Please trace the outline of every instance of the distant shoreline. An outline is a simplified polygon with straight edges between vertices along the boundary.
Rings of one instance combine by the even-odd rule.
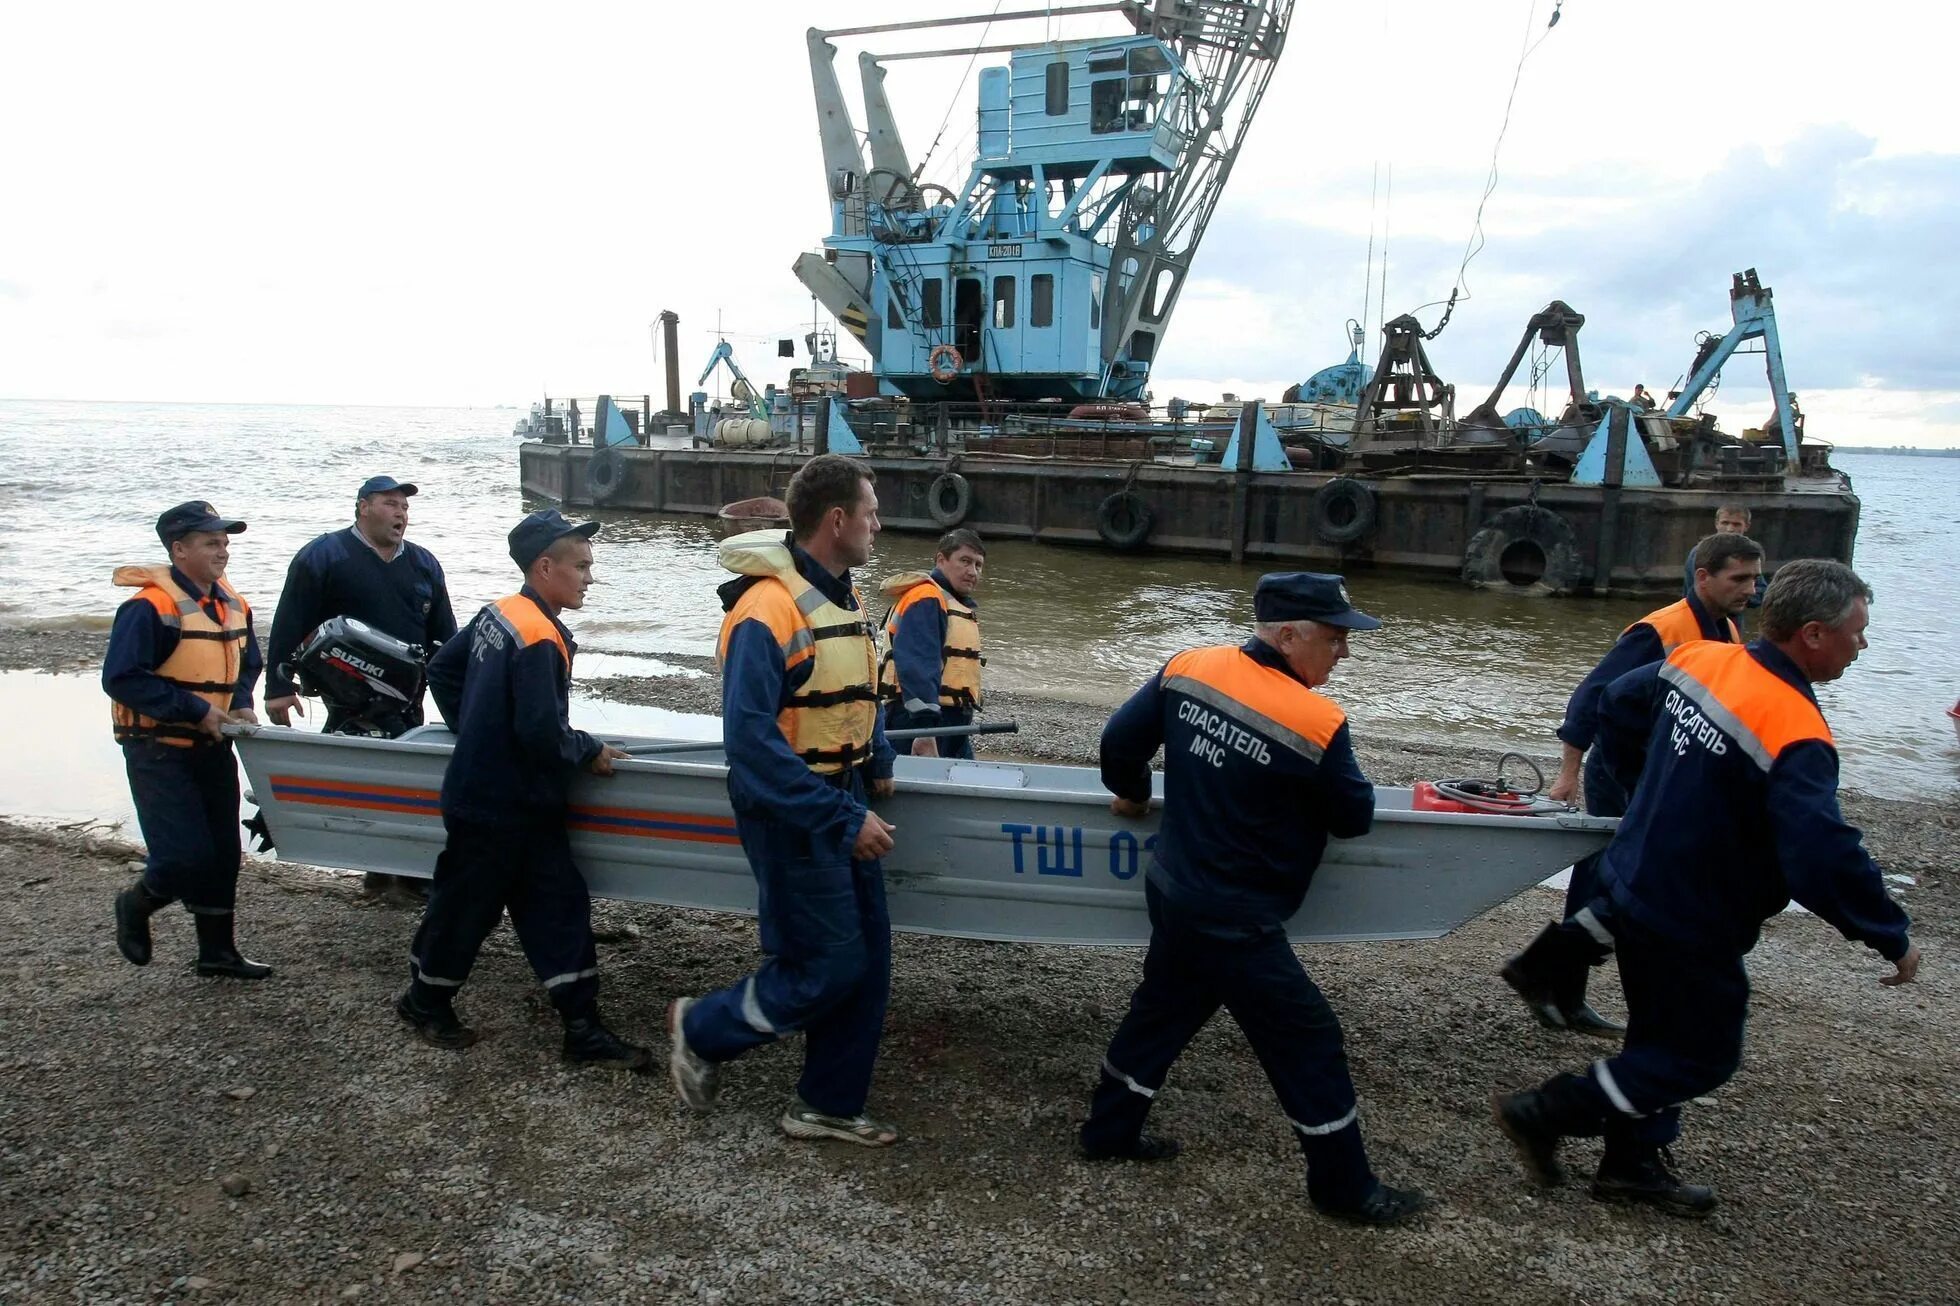
[[[1960,448],[1926,448],[1895,446],[1890,447],[1834,445],[1832,453],[1841,454],[1891,455],[1931,457],[1960,457]]]

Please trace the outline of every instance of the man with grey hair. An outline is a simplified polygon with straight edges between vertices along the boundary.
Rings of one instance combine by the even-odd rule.
[[[1680,1105],[1724,1084],[1739,1066],[1749,987],[1743,964],[1765,921],[1794,900],[1895,965],[1881,985],[1910,983],[1920,964],[1906,918],[1837,802],[1838,756],[1811,686],[1837,679],[1865,646],[1872,591],[1847,565],[1815,559],[1787,563],[1769,588],[1763,610],[1763,637],[1744,646],[1696,641],[1614,681],[1601,696],[1598,747],[1633,798],[1599,871],[1630,1013],[1621,1053],[1523,1092],[1491,1098],[1496,1121],[1541,1183],[1564,1179],[1556,1151],[1562,1138],[1604,1134],[1607,1143],[1591,1191],[1600,1200],[1650,1204],[1677,1215],[1702,1216],[1716,1206],[1714,1190],[1677,1179],[1666,1148],[1679,1133]]]

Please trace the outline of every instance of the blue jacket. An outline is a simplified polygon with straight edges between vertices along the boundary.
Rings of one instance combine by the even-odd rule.
[[[1630,670],[1660,661],[1666,652],[1660,632],[1645,618],[1629,626],[1593,670],[1585,677],[1569,699],[1565,717],[1556,734],[1561,741],[1583,752],[1592,744],[1596,733],[1598,700],[1605,687]],[[1703,638],[1731,642],[1729,623],[1709,613],[1691,587],[1685,598]]]
[[[931,717],[924,725],[956,725],[969,723],[974,715],[970,708],[943,708],[939,702],[948,619],[945,609],[937,602],[915,602],[900,618],[892,650],[903,697],[898,707],[908,719]],[[977,612],[978,604],[969,596],[958,593],[936,567],[930,574],[932,581]]]
[[[1678,943],[1743,954],[1755,945],[1762,923],[1793,899],[1844,933],[1896,961],[1908,948],[1906,913],[1888,896],[1879,869],[1863,848],[1860,830],[1844,821],[1837,799],[1838,756],[1808,682],[1788,656],[1760,639],[1740,649],[1694,643],[1614,681],[1601,696],[1598,744],[1615,776],[1632,790],[1632,802],[1601,862],[1601,885],[1617,914]]]
[[[783,651],[773,632],[761,621],[746,619],[730,630],[723,656],[722,717],[730,799],[736,813],[781,821],[806,833],[814,845],[848,858],[868,809],[848,792],[810,769],[791,749],[776,720],[793,694],[808,681],[815,664],[806,660],[787,670]],[[790,546],[796,570],[831,602],[845,609],[858,609],[850,575],[834,576],[800,547]],[[895,756],[880,721],[874,732],[868,778],[881,779],[892,776]],[[761,578],[744,576],[718,587],[725,612],[732,609],[744,590]]]
[[[589,733],[572,728],[568,719],[571,660],[577,646],[564,626],[546,610],[528,584],[518,594],[482,608],[464,635],[447,641],[429,665],[428,678],[435,703],[457,742],[440,791],[443,815],[494,826],[564,820],[571,781],[601,750],[601,742]]]
[[[1343,712],[1293,676],[1276,650],[1256,638],[1237,648],[1223,646],[1180,653],[1115,712],[1100,738],[1103,785],[1120,797],[1143,802],[1151,796],[1149,762],[1160,746],[1164,748],[1165,797],[1150,880],[1201,929],[1240,935],[1277,929],[1299,909],[1330,836],[1349,839],[1369,832],[1375,793],[1356,763]]]
[[[337,616],[351,616],[403,642],[422,645],[431,654],[458,630],[442,569],[432,553],[414,542],[404,541],[393,560],[385,561],[350,527],[314,538],[293,557],[275,614],[268,646],[267,698],[295,695],[298,689],[280,670],[293,658],[303,640],[321,623]]]
[[[156,721],[194,723],[203,719],[211,709],[205,700],[156,676],[156,670],[177,650],[179,632],[165,625],[154,607],[139,597],[124,601],[115,613],[101,675],[101,684],[108,697]],[[246,638],[241,656],[239,676],[230,707],[249,709],[264,663],[249,614]],[[172,579],[189,595],[203,602],[207,593],[173,566]]]

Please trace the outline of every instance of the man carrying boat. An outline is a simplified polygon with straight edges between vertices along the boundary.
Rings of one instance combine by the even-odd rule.
[[[1736,618],[1754,593],[1761,575],[1762,547],[1741,533],[1727,532],[1706,536],[1694,550],[1695,586],[1685,598],[1651,613],[1626,628],[1612,648],[1572,694],[1558,734],[1562,747],[1561,770],[1546,796],[1569,802],[1579,787],[1583,755],[1586,808],[1593,815],[1618,817],[1627,811],[1628,794],[1605,765],[1603,755],[1593,745],[1598,727],[1598,707],[1602,690],[1625,672],[1658,662],[1681,645],[1702,640],[1741,644]],[[1525,951],[1507,962],[1500,973],[1545,1026],[1604,1036],[1619,1035],[1625,1027],[1599,1014],[1586,1000],[1588,970],[1611,953],[1610,934],[1595,900],[1600,853],[1574,864],[1566,894],[1563,920],[1547,926]]]
[[[739,577],[719,588],[726,613],[718,642],[729,794],[741,842],[758,882],[762,967],[731,986],[698,998],[678,998],[669,1006],[670,1068],[679,1096],[694,1111],[709,1110],[718,1095],[720,1065],[761,1044],[801,1030],[806,1047],[796,1096],[778,1122],[788,1136],[886,1146],[898,1141],[897,1129],[865,1113],[889,992],[892,947],[880,857],[892,849],[894,829],[867,806],[871,800],[891,795],[894,754],[880,723],[876,633],[852,582],[851,569],[868,561],[880,526],[871,468],[841,455],[814,456],[791,480],[786,493],[791,537],[765,531],[731,537],[722,545],[721,562]]]
[[[114,902],[115,934],[120,953],[135,966],[148,965],[153,948],[149,917],[172,901],[181,901],[197,923],[197,975],[257,980],[271,975],[272,967],[244,958],[235,944],[234,915],[241,850],[237,765],[223,726],[257,721],[250,704],[263,665],[248,604],[226,581],[230,536],[245,531],[245,522],[224,518],[209,503],[193,500],[161,514],[155,528],[168,554],[168,564],[119,567],[113,583],[138,590],[116,612],[102,671],[102,686],[110,698],[115,739],[122,747],[133,802],[146,846],[145,870]]]
[[[339,616],[352,617],[389,636],[432,653],[455,634],[457,627],[442,568],[430,550],[404,539],[409,519],[409,499],[418,493],[418,486],[381,474],[366,480],[357,490],[355,519],[350,526],[315,537],[292,558],[275,613],[268,645],[266,710],[274,725],[288,726],[293,712],[306,713],[289,668],[307,637],[324,622]],[[364,889],[373,895],[395,887],[420,897],[425,891],[421,880],[371,873],[363,877]],[[424,708],[418,699],[399,714],[403,730],[422,724]],[[336,734],[346,724],[340,711],[327,708],[323,730]]]
[[[969,725],[981,701],[981,643],[979,618],[972,593],[981,580],[986,550],[976,531],[958,527],[939,538],[932,573],[906,572],[890,578],[880,588],[895,601],[885,622],[886,648],[880,674],[880,690],[886,700],[885,726],[889,730]],[[972,759],[971,735],[940,740],[929,737],[913,740],[912,755]]]
[[[558,618],[561,610],[581,608],[592,577],[592,539],[599,523],[572,524],[554,509],[531,513],[509,533],[509,552],[526,579],[519,592],[483,608],[466,632],[445,644],[428,668],[437,707],[457,739],[440,791],[446,842],[436,866],[430,900],[411,947],[409,988],[396,1001],[396,1012],[431,1045],[460,1050],[476,1041],[476,1032],[460,1022],[452,1005],[486,939],[508,910],[518,941],[563,1022],[563,1058],[569,1062],[618,1066],[646,1074],[653,1064],[649,1050],[622,1041],[603,1024],[597,1006],[598,974],[588,889],[570,854],[568,788],[580,770],[606,777],[624,753],[569,725],[568,702],[575,642]]]
[[[1372,827],[1375,793],[1356,763],[1343,710],[1315,692],[1347,652],[1348,631],[1378,629],[1380,621],[1352,608],[1340,576],[1279,572],[1261,578],[1255,593],[1256,636],[1242,645],[1195,649],[1178,654],[1110,718],[1101,740],[1102,775],[1117,816],[1139,819],[1150,810],[1150,760],[1161,745],[1165,755],[1162,823],[1145,890],[1152,931],[1141,983],[1105,1057],[1080,1142],[1089,1158],[1156,1161],[1178,1154],[1176,1141],[1143,1134],[1148,1113],[1176,1058],[1221,1005],[1231,1012],[1257,1054],[1306,1157],[1309,1200],[1322,1212],[1353,1223],[1401,1224],[1432,1204],[1423,1193],[1382,1185],[1368,1165],[1338,1019],[1289,944],[1284,924],[1300,907],[1329,837],[1358,838]]]
[[[1496,1120],[1536,1178],[1550,1185],[1564,1178],[1556,1153],[1562,1138],[1604,1135],[1607,1145],[1591,1189],[1600,1200],[1653,1205],[1676,1215],[1702,1216],[1717,1205],[1714,1191],[1676,1178],[1666,1148],[1678,1135],[1681,1104],[1721,1087],[1739,1067],[1749,990],[1743,962],[1767,920],[1794,900],[1895,965],[1884,986],[1911,982],[1920,964],[1906,918],[1837,802],[1838,755],[1812,686],[1839,678],[1864,647],[1871,591],[1848,566],[1808,558],[1781,567],[1764,603],[1762,637],[1745,646],[1696,641],[1613,681],[1601,695],[1597,749],[1633,800],[1602,860],[1599,877],[1629,1008],[1629,1029],[1619,1054],[1525,1092],[1491,1097]]]

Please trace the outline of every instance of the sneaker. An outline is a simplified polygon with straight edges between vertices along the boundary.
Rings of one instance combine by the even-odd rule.
[[[1489,1100],[1493,1119],[1499,1129],[1514,1145],[1526,1168],[1539,1183],[1556,1187],[1566,1181],[1566,1171],[1556,1157],[1561,1135],[1545,1128],[1534,1091],[1509,1094],[1492,1093]]]
[[[800,1099],[795,1099],[778,1122],[785,1135],[802,1140],[836,1139],[868,1147],[881,1147],[893,1145],[899,1140],[899,1133],[895,1127],[862,1114],[851,1117],[828,1116],[810,1107]]]
[[[451,1006],[444,1004],[437,1006],[424,1006],[415,1002],[411,991],[406,991],[395,1001],[394,1008],[398,1016],[413,1027],[422,1041],[436,1047],[457,1050],[469,1047],[477,1041],[478,1036],[475,1030],[462,1024]]]
[[[1143,1134],[1126,1146],[1105,1150],[1082,1147],[1083,1158],[1090,1161],[1116,1161],[1153,1162],[1172,1159],[1182,1152],[1181,1142],[1173,1138]]]
[[[696,999],[682,997],[671,1001],[667,1014],[667,1030],[671,1045],[669,1061],[670,1074],[678,1095],[686,1106],[697,1112],[706,1112],[713,1107],[719,1092],[719,1067],[698,1055],[688,1046],[684,1031],[684,1017]]]
[[[1379,1183],[1372,1194],[1360,1205],[1350,1208],[1317,1208],[1326,1216],[1352,1224],[1374,1227],[1391,1227],[1407,1223],[1436,1205],[1435,1200],[1419,1190],[1395,1188]]]
[[[1690,1218],[1703,1218],[1718,1206],[1719,1200],[1711,1187],[1683,1182],[1674,1172],[1671,1153],[1664,1147],[1655,1147],[1631,1160],[1611,1159],[1602,1161],[1591,1187],[1592,1196],[1597,1200],[1614,1203],[1651,1205],[1670,1214]]]
[[[618,1067],[639,1074],[651,1074],[653,1059],[649,1049],[624,1041],[603,1025],[597,1015],[564,1021],[563,1059],[569,1063]]]

